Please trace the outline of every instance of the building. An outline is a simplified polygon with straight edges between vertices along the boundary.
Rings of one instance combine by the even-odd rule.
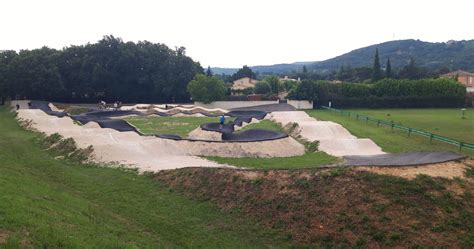
[[[457,81],[466,86],[466,88],[468,95],[474,96],[474,73],[467,72],[465,71],[459,70],[457,71],[451,72],[444,75],[442,76],[445,77],[449,77],[457,79]]]
[[[247,88],[255,87],[255,86],[258,81],[249,77],[245,77],[234,81],[231,89],[234,90],[243,90]]]
[[[301,80],[298,76],[298,79],[294,79],[287,77],[289,76],[284,76],[283,78],[279,78],[279,80],[283,82],[284,81],[291,81],[300,82]]]

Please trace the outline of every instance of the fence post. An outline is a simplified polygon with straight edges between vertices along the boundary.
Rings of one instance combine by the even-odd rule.
[[[411,130],[413,129],[409,128],[408,132],[408,136],[409,138],[411,134]]]
[[[391,130],[393,133],[394,125],[393,120],[391,123]]]
[[[433,134],[432,132],[430,135],[430,144],[432,144]]]
[[[366,123],[368,123],[369,117],[366,117]]]
[[[358,120],[359,116],[359,114],[356,114],[356,120]]]
[[[377,126],[378,128],[380,124],[380,120],[377,120]]]
[[[463,142],[460,142],[459,149],[460,153],[464,144]]]

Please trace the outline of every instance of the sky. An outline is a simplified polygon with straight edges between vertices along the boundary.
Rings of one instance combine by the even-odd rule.
[[[361,47],[392,40],[415,39],[432,42],[444,42],[450,40],[463,40],[474,39],[474,0],[468,0],[325,0],[172,0],[135,0],[131,1],[87,0],[76,1],[66,0],[57,1],[49,0],[0,0],[0,50],[14,50],[39,48],[43,46],[60,49],[67,46],[93,43],[99,40],[106,34],[121,38],[125,41],[135,41],[146,40],[157,43],[164,43],[170,47],[181,46],[186,47],[186,53],[205,67],[240,67],[244,65],[264,65],[302,61],[316,61],[328,59]]]

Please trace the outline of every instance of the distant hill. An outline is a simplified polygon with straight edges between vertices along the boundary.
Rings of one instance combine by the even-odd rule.
[[[360,67],[365,66],[372,67],[373,59],[375,53],[375,49],[378,48],[382,67],[385,67],[386,59],[390,57],[392,68],[398,69],[408,64],[410,58],[414,58],[418,66],[424,67],[431,70],[436,70],[443,67],[447,67],[453,70],[460,69],[474,71],[474,40],[464,41],[451,41],[443,43],[435,43],[425,42],[418,40],[398,40],[396,41],[391,41],[362,48],[357,49],[345,54],[308,66],[309,70],[323,71],[332,70],[338,70],[343,65],[348,65],[352,67]]]
[[[396,40],[357,49],[347,53],[324,61],[314,62],[297,62],[289,64],[281,64],[262,66],[251,66],[253,71],[261,73],[270,73],[281,74],[288,73],[295,70],[298,71],[302,70],[303,65],[307,65],[308,70],[322,73],[334,70],[338,70],[343,65],[353,67],[361,67],[365,66],[372,67],[373,59],[376,47],[378,48],[382,68],[385,67],[387,58],[390,57],[392,66],[395,70],[399,69],[408,64],[410,58],[414,58],[417,65],[432,70],[436,70],[443,67],[447,67],[452,70],[460,69],[470,71],[474,71],[474,40],[462,41],[451,41],[439,43],[423,42],[424,41],[409,39],[411,40]],[[239,68],[212,68],[213,72],[217,74],[234,74]]]
[[[268,73],[277,74],[281,74],[288,73],[294,71],[300,71],[304,65],[311,65],[318,62],[313,61],[311,62],[298,62],[287,64],[264,65],[256,66],[251,66],[250,68],[255,72],[257,72],[263,74]],[[215,67],[211,69],[214,74],[221,74],[223,73],[229,75],[233,74],[238,71],[239,68],[225,68]]]

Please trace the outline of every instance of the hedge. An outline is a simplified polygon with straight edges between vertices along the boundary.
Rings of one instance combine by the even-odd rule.
[[[330,100],[333,107],[339,108],[356,107],[370,107],[374,108],[401,107],[455,107],[464,106],[466,102],[466,88],[455,80],[442,78],[440,79],[404,80],[385,79],[373,84],[343,83],[332,83],[321,81],[304,81],[294,90],[290,92],[289,98],[299,100],[312,100],[318,105],[327,105]]]

